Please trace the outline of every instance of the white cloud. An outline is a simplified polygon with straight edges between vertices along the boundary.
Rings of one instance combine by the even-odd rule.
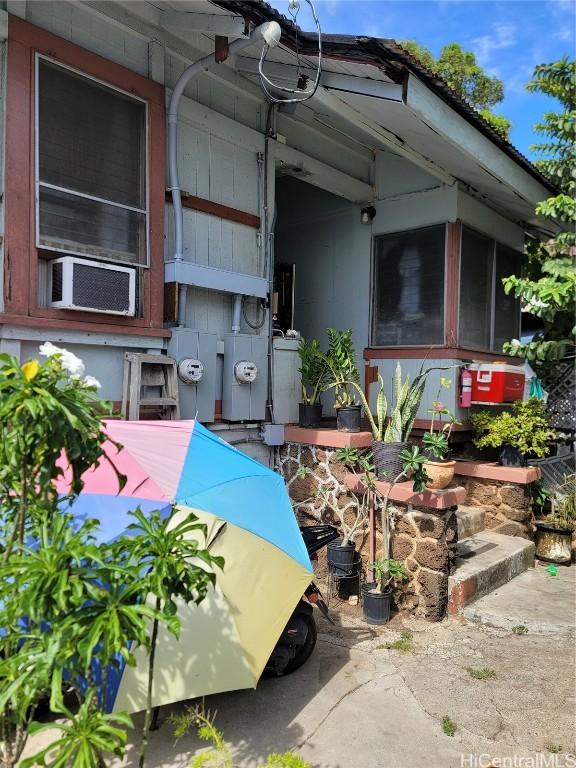
[[[490,33],[472,40],[472,46],[480,63],[485,67],[490,66],[492,56],[494,52],[512,47],[516,44],[517,36],[517,28],[513,24],[505,23],[498,23],[493,25]]]

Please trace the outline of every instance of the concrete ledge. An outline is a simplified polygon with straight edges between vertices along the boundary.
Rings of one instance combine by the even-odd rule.
[[[393,488],[390,494],[390,500],[420,507],[443,510],[456,506],[464,501],[466,497],[466,489],[460,486],[437,491],[426,491],[418,493],[413,492],[413,483],[409,481],[402,483],[397,483]],[[345,478],[346,486],[352,490],[362,492],[365,488],[364,483],[352,474],[347,474]],[[375,486],[381,494],[386,495],[390,488],[390,482],[376,481]]]
[[[324,447],[333,447],[337,448],[346,447],[366,448],[371,446],[372,442],[372,432],[366,432],[348,433],[340,432],[336,429],[318,428],[305,428],[293,425],[286,425],[284,431],[284,438],[286,443],[299,443],[309,445],[318,445]]]
[[[539,479],[541,475],[540,468],[531,466],[527,467],[504,467],[494,462],[464,461],[456,461],[455,475],[514,483],[524,485]]]
[[[459,542],[454,572],[449,578],[448,588],[449,592],[448,611],[453,614],[460,612],[466,605],[486,595],[525,571],[534,564],[534,543],[522,538],[498,534],[485,530]]]

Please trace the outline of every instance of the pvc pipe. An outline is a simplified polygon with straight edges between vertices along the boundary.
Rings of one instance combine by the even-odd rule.
[[[175,239],[174,254],[174,261],[183,261],[183,220],[181,194],[177,165],[177,128],[179,107],[182,96],[187,85],[195,76],[206,70],[216,63],[215,51],[188,66],[180,76],[173,90],[167,112],[168,132],[168,148],[169,186],[172,197],[174,216],[174,235]],[[280,26],[275,22],[265,22],[256,28],[248,38],[241,38],[234,41],[229,45],[228,55],[232,56],[257,41],[262,39],[271,47],[277,44],[280,38]],[[185,326],[187,286],[181,286],[179,295],[178,322],[180,326]]]
[[[241,314],[242,303],[243,297],[241,294],[235,294],[233,298],[232,325],[231,329],[233,334],[238,334],[240,330]]]

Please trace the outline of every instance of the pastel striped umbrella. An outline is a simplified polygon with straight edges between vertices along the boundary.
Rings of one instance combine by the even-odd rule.
[[[179,641],[162,628],[159,636],[153,696],[155,706],[218,692],[255,687],[271,653],[290,616],[313,576],[310,561],[281,476],[234,448],[195,421],[108,421],[104,425],[110,440],[103,447],[108,458],[128,480],[119,493],[115,471],[106,460],[84,475],[85,487],[70,509],[77,518],[97,518],[101,521],[100,540],[109,541],[122,534],[132,520],[128,513],[139,506],[144,513],[157,509],[166,514],[176,505],[175,525],[192,511],[207,526],[211,552],[225,558],[225,568],[217,573],[216,587],[200,605],[179,605],[182,627]],[[123,666],[108,684],[111,709],[135,712],[146,707],[147,660],[144,652],[137,654],[137,667]],[[65,472],[58,489],[66,493],[69,480]],[[115,443],[124,446],[119,452]]]

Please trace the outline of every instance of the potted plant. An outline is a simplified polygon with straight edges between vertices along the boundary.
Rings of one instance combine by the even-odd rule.
[[[394,405],[388,420],[387,417],[387,403],[382,376],[378,372],[378,382],[379,388],[376,400],[376,420],[372,415],[367,399],[359,384],[343,380],[331,382],[327,388],[347,384],[355,390],[370,424],[373,438],[372,449],[376,473],[379,480],[391,480],[404,468],[400,454],[409,447],[408,438],[411,432],[422,398],[428,374],[434,370],[446,370],[452,367],[421,369],[411,383],[409,374],[403,382],[401,367],[397,362],[394,379]]]
[[[516,401],[510,409],[497,414],[485,410],[470,414],[470,420],[477,435],[475,445],[480,448],[492,447],[500,449],[499,461],[501,465],[511,467],[526,466],[528,454],[543,458],[550,452],[549,443],[557,434],[550,428],[546,418],[543,401],[535,398],[525,401]]]
[[[357,395],[353,385],[359,386],[360,380],[356,362],[356,355],[352,338],[352,328],[341,332],[329,327],[327,331],[329,342],[326,358],[330,373],[331,383],[335,389],[335,407],[337,415],[337,430],[343,432],[360,432],[361,414],[361,406],[357,401]]]
[[[425,486],[431,490],[439,490],[447,487],[453,479],[456,462],[449,459],[450,446],[449,441],[454,424],[458,423],[456,419],[439,399],[442,389],[451,387],[451,380],[441,377],[437,397],[429,411],[431,415],[429,431],[425,432],[422,439],[424,451],[428,458],[424,467],[430,479]],[[438,417],[438,425],[435,431],[435,422]],[[446,421],[441,420],[443,416],[447,417]]]
[[[356,550],[355,541],[359,536],[363,535],[367,527],[368,515],[369,488],[364,485],[365,489],[360,495],[353,494],[351,502],[342,509],[336,505],[332,504],[326,495],[325,501],[327,505],[333,512],[337,521],[337,526],[341,534],[341,539],[328,543],[327,552],[327,559],[329,564],[339,576],[353,576],[357,570],[360,558]],[[370,455],[361,453],[357,448],[344,447],[335,451],[334,460],[344,464],[347,470],[358,477],[358,469],[367,474],[373,471]]]
[[[408,579],[408,573],[403,564],[396,560],[383,558],[373,562],[372,567],[375,581],[368,585],[363,585],[363,601],[364,617],[367,623],[377,625],[387,623],[390,619],[393,585]]]
[[[536,530],[535,535],[536,557],[541,560],[553,563],[570,565],[572,556],[572,541],[576,525],[576,474],[564,478],[564,482],[551,497],[552,512],[545,519],[535,523]]]
[[[379,504],[382,530],[382,553],[372,566],[375,580],[362,586],[362,595],[364,618],[369,624],[382,624],[388,621],[390,614],[390,605],[394,584],[408,577],[404,565],[390,558],[390,525],[389,502],[391,493],[396,483],[411,478],[413,482],[413,488],[415,492],[420,492],[425,489],[428,477],[424,468],[426,457],[421,454],[417,445],[401,451],[402,469],[390,482],[386,494],[379,494],[372,479],[367,475],[364,480],[366,487],[374,493]]]
[[[298,352],[301,364],[299,371],[301,376],[302,396],[302,401],[299,405],[299,425],[303,427],[320,427],[322,415],[322,405],[320,401],[321,392],[325,383],[328,369],[326,358],[320,347],[319,342],[315,339],[307,339],[301,338],[298,347]]]

